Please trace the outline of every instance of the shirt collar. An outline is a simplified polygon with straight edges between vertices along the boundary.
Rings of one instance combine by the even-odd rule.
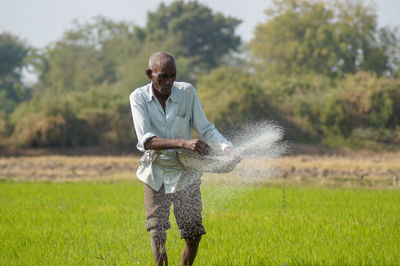
[[[180,102],[178,100],[177,89],[174,84],[171,89],[171,92],[169,98],[172,102],[176,103]],[[148,88],[148,97],[147,101],[149,102],[152,101],[153,97],[155,97],[154,91],[153,90],[152,83],[149,83]]]
[[[178,88],[174,87],[176,86],[174,84],[171,89],[170,97],[168,98],[170,98],[172,102],[176,103],[180,102],[178,100]]]

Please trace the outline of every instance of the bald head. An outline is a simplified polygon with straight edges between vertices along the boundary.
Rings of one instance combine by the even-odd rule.
[[[173,56],[167,52],[163,51],[160,51],[155,53],[150,57],[149,62],[149,67],[146,71],[146,74],[151,81],[155,94],[163,97],[168,97],[171,90],[174,82],[176,78],[176,68],[175,61]]]
[[[148,68],[151,70],[153,70],[160,66],[164,64],[171,63],[175,64],[175,60],[173,56],[169,53],[165,51],[159,51],[152,54],[149,59],[149,64]]]

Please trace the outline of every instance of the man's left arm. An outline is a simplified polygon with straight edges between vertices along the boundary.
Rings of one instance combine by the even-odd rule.
[[[192,118],[192,126],[195,131],[199,134],[200,139],[207,143],[214,149],[224,152],[227,148],[231,148],[232,146],[231,142],[224,138],[221,133],[217,130],[213,124],[209,122],[205,115],[203,111],[198,97],[195,89],[193,87],[193,98],[192,115],[191,120]]]

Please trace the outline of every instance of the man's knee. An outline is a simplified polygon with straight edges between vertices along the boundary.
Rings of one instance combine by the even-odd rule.
[[[199,236],[185,238],[186,243],[190,246],[197,246],[199,243],[202,237],[201,235]]]

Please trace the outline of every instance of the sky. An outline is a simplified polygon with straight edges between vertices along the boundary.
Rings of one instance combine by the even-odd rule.
[[[87,21],[96,16],[101,15],[116,20],[120,20],[133,21],[136,25],[144,26],[146,22],[147,12],[156,10],[162,0],[57,0],[0,0],[0,32],[6,31],[18,36],[37,48],[42,48],[50,43],[60,39],[64,31],[70,28],[74,19],[76,19],[81,22]],[[273,0],[248,0],[244,1],[222,0],[199,0],[199,2],[208,6],[213,10],[242,20],[242,24],[238,27],[237,32],[245,42],[252,39],[254,27],[259,23],[265,22],[267,18],[264,11],[272,5]],[[400,0],[375,0],[374,3],[377,8],[378,20],[378,25],[391,27],[400,26]],[[173,2],[173,0],[164,0],[163,2],[167,4]]]

